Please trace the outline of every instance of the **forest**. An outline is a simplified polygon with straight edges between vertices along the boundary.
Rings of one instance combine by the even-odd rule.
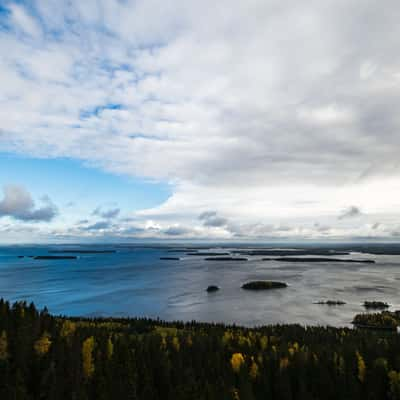
[[[400,399],[400,335],[392,330],[376,330],[290,325],[278,325],[249,328],[219,324],[169,322],[139,318],[72,318],[51,315],[46,309],[39,310],[32,304],[21,302],[12,304],[0,299],[0,400],[45,399],[115,399],[172,399],[176,400],[201,399],[219,400],[288,399]]]

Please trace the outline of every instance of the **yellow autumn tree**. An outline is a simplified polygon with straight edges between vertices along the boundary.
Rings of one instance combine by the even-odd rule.
[[[248,337],[244,336],[241,334],[239,334],[238,339],[238,344],[242,347],[246,345],[250,347],[251,345],[251,341]]]
[[[47,354],[50,348],[51,344],[50,335],[46,332],[44,332],[42,336],[34,343],[34,349],[36,353],[40,356]]]
[[[66,338],[67,338],[73,335],[76,329],[76,324],[73,322],[68,320],[64,320],[62,325],[60,333],[61,337]]]
[[[174,349],[178,352],[180,349],[180,342],[178,337],[176,336],[175,335],[172,339],[172,345]]]
[[[243,355],[240,353],[234,353],[231,358],[231,365],[234,372],[238,373],[245,360],[244,359]]]
[[[365,378],[366,370],[366,365],[363,358],[359,352],[356,352],[357,362],[358,371],[358,375],[357,375],[360,382],[364,382]]]
[[[264,350],[268,347],[268,337],[266,336],[262,336],[259,340],[261,349]]]
[[[253,358],[249,373],[251,379],[254,380],[258,377],[259,373],[259,368],[257,364]]]
[[[82,363],[83,373],[86,378],[90,378],[93,374],[95,369],[94,365],[93,354],[94,347],[95,343],[93,335],[84,341],[82,347]]]
[[[6,360],[8,357],[8,344],[7,335],[5,330],[3,330],[0,336],[0,360]]]
[[[222,341],[223,345],[227,345],[231,340],[232,342],[233,337],[232,333],[229,331],[225,331],[223,337],[222,336]]]

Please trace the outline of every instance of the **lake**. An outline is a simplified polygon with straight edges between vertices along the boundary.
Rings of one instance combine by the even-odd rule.
[[[143,316],[168,320],[190,320],[232,323],[249,326],[279,323],[295,323],[319,325],[349,326],[354,315],[364,311],[362,304],[365,300],[378,300],[385,301],[392,305],[391,310],[400,309],[399,289],[400,285],[400,255],[376,255],[354,252],[339,257],[343,259],[373,259],[376,264],[321,262],[297,263],[282,261],[262,261],[263,256],[249,255],[247,261],[208,261],[202,256],[187,255],[190,251],[171,252],[172,247],[164,246],[121,245],[105,246],[54,246],[0,246],[0,296],[12,302],[21,300],[32,301],[39,307],[47,306],[51,313],[73,316]],[[113,249],[116,253],[98,254],[74,254],[79,258],[71,260],[36,260],[27,256],[63,254],[48,251],[69,249]],[[288,288],[257,292],[240,289],[242,284],[252,280],[271,280],[287,282]],[[340,306],[319,305],[314,302],[330,299],[343,300],[348,304]],[[212,252],[242,250],[240,246],[233,248],[210,248]],[[218,285],[220,290],[213,293],[206,293],[208,285]],[[160,257],[180,257],[180,260],[160,260]]]

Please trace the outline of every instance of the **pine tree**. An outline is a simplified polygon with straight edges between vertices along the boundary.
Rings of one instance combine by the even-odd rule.
[[[0,338],[0,361],[3,361],[7,359],[9,355],[8,352],[8,344],[7,335],[5,330],[4,329],[1,333]]]

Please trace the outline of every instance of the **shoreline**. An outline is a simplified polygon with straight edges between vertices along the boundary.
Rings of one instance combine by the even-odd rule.
[[[287,327],[300,327],[304,329],[311,329],[316,328],[340,330],[344,329],[374,331],[372,330],[382,331],[395,330],[393,327],[368,325],[364,324],[357,324],[352,321],[348,321],[347,325],[335,325],[315,323],[316,324],[305,324],[297,322],[280,322],[264,323],[252,325],[248,325],[235,322],[211,321],[196,319],[170,319],[159,316],[145,315],[114,316],[98,315],[71,315],[60,313],[51,313],[45,305],[40,312],[44,310],[50,317],[60,320],[65,320],[102,323],[107,322],[130,323],[139,321],[157,325],[158,324],[174,326],[223,327],[227,329],[234,329],[255,330]],[[22,305],[23,306],[35,305],[31,302],[25,300],[9,301],[0,297],[0,302],[7,304],[11,307]],[[371,312],[362,312],[354,314],[354,318],[358,315],[369,315],[386,313],[389,311],[376,310]],[[316,305],[326,305],[321,303],[312,303]],[[400,311],[394,311],[393,314],[400,313]]]

